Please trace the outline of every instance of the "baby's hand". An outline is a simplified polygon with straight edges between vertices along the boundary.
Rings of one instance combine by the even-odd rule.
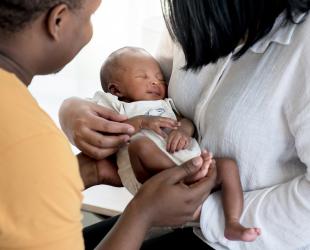
[[[167,134],[161,129],[164,128],[169,128],[174,130],[179,128],[178,127],[180,126],[179,122],[173,119],[164,117],[152,116],[143,116],[143,117],[140,124],[140,129],[147,129],[152,130],[164,138],[168,137],[167,136]]]
[[[178,151],[181,150],[188,148],[189,145],[191,140],[191,137],[190,137],[181,130],[179,128],[178,130],[174,130],[169,133],[167,140],[167,145],[166,149],[169,153],[173,153]]]

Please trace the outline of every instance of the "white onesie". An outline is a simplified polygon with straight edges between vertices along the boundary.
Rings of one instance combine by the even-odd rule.
[[[118,97],[102,91],[97,91],[92,100],[92,101],[98,104],[112,109],[120,114],[126,115],[129,118],[141,115],[158,116],[165,117],[177,120],[175,113],[177,111],[171,98],[167,98],[163,100],[145,101],[138,101],[129,103],[118,100]],[[152,130],[142,129],[141,131],[133,136],[131,140],[143,136],[145,136],[152,140],[177,166],[195,157],[200,155],[201,151],[199,146],[196,140],[192,138],[191,142],[188,148],[171,154],[166,151],[166,140]],[[118,172],[123,185],[133,194],[137,192],[141,185],[137,180],[132,169],[128,152],[128,146],[126,145],[119,150],[117,154],[117,158]]]

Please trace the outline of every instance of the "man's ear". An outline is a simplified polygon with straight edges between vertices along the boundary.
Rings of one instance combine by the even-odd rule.
[[[113,94],[114,95],[119,97],[123,97],[123,95],[120,90],[119,85],[116,83],[108,83],[108,89],[109,93]]]
[[[68,17],[69,13],[69,9],[67,5],[65,4],[59,4],[50,10],[47,17],[47,31],[50,36],[55,40],[59,40],[60,36],[60,32],[61,32],[63,28],[67,17]]]

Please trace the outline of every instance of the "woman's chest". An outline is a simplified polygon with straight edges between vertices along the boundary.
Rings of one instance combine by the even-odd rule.
[[[170,98],[172,98],[178,111],[184,116],[194,121],[197,111],[197,107],[201,105],[201,101],[206,100],[208,95],[211,94],[214,83],[224,70],[227,59],[221,60],[219,63],[210,65],[207,66],[198,71],[194,71],[190,70],[186,71],[183,68],[185,61],[183,53],[182,54],[179,50],[174,56],[172,74],[169,83],[168,93]]]

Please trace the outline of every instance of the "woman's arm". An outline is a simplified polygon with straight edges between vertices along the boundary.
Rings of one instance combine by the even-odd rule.
[[[117,223],[111,231],[96,249],[99,250],[130,250],[139,249],[148,230],[153,226],[178,226],[183,224],[196,218],[197,212],[201,204],[209,194],[216,180],[216,169],[213,167],[209,170],[208,175],[197,183],[190,185],[184,185],[183,180],[187,177],[193,175],[199,171],[202,165],[202,158],[199,157],[192,161],[185,163],[181,166],[172,168],[164,171],[153,177],[144,184],[135,197],[130,203]]]
[[[201,229],[204,236],[208,241],[223,245],[228,248],[239,249],[309,249],[310,245],[310,201],[309,197],[310,191],[310,111],[309,93],[310,87],[305,82],[303,87],[297,86],[301,83],[296,83],[292,88],[304,91],[291,91],[296,93],[296,96],[291,95],[284,110],[287,122],[291,133],[294,137],[294,144],[299,159],[292,159],[292,168],[299,168],[305,166],[305,174],[299,176],[284,183],[263,189],[244,193],[244,210],[241,219],[242,224],[246,225],[259,226],[262,230],[262,235],[255,241],[250,244],[242,242],[237,243],[228,241],[223,237],[224,223],[224,217],[222,209],[220,193],[211,194],[203,206],[201,218]]]

